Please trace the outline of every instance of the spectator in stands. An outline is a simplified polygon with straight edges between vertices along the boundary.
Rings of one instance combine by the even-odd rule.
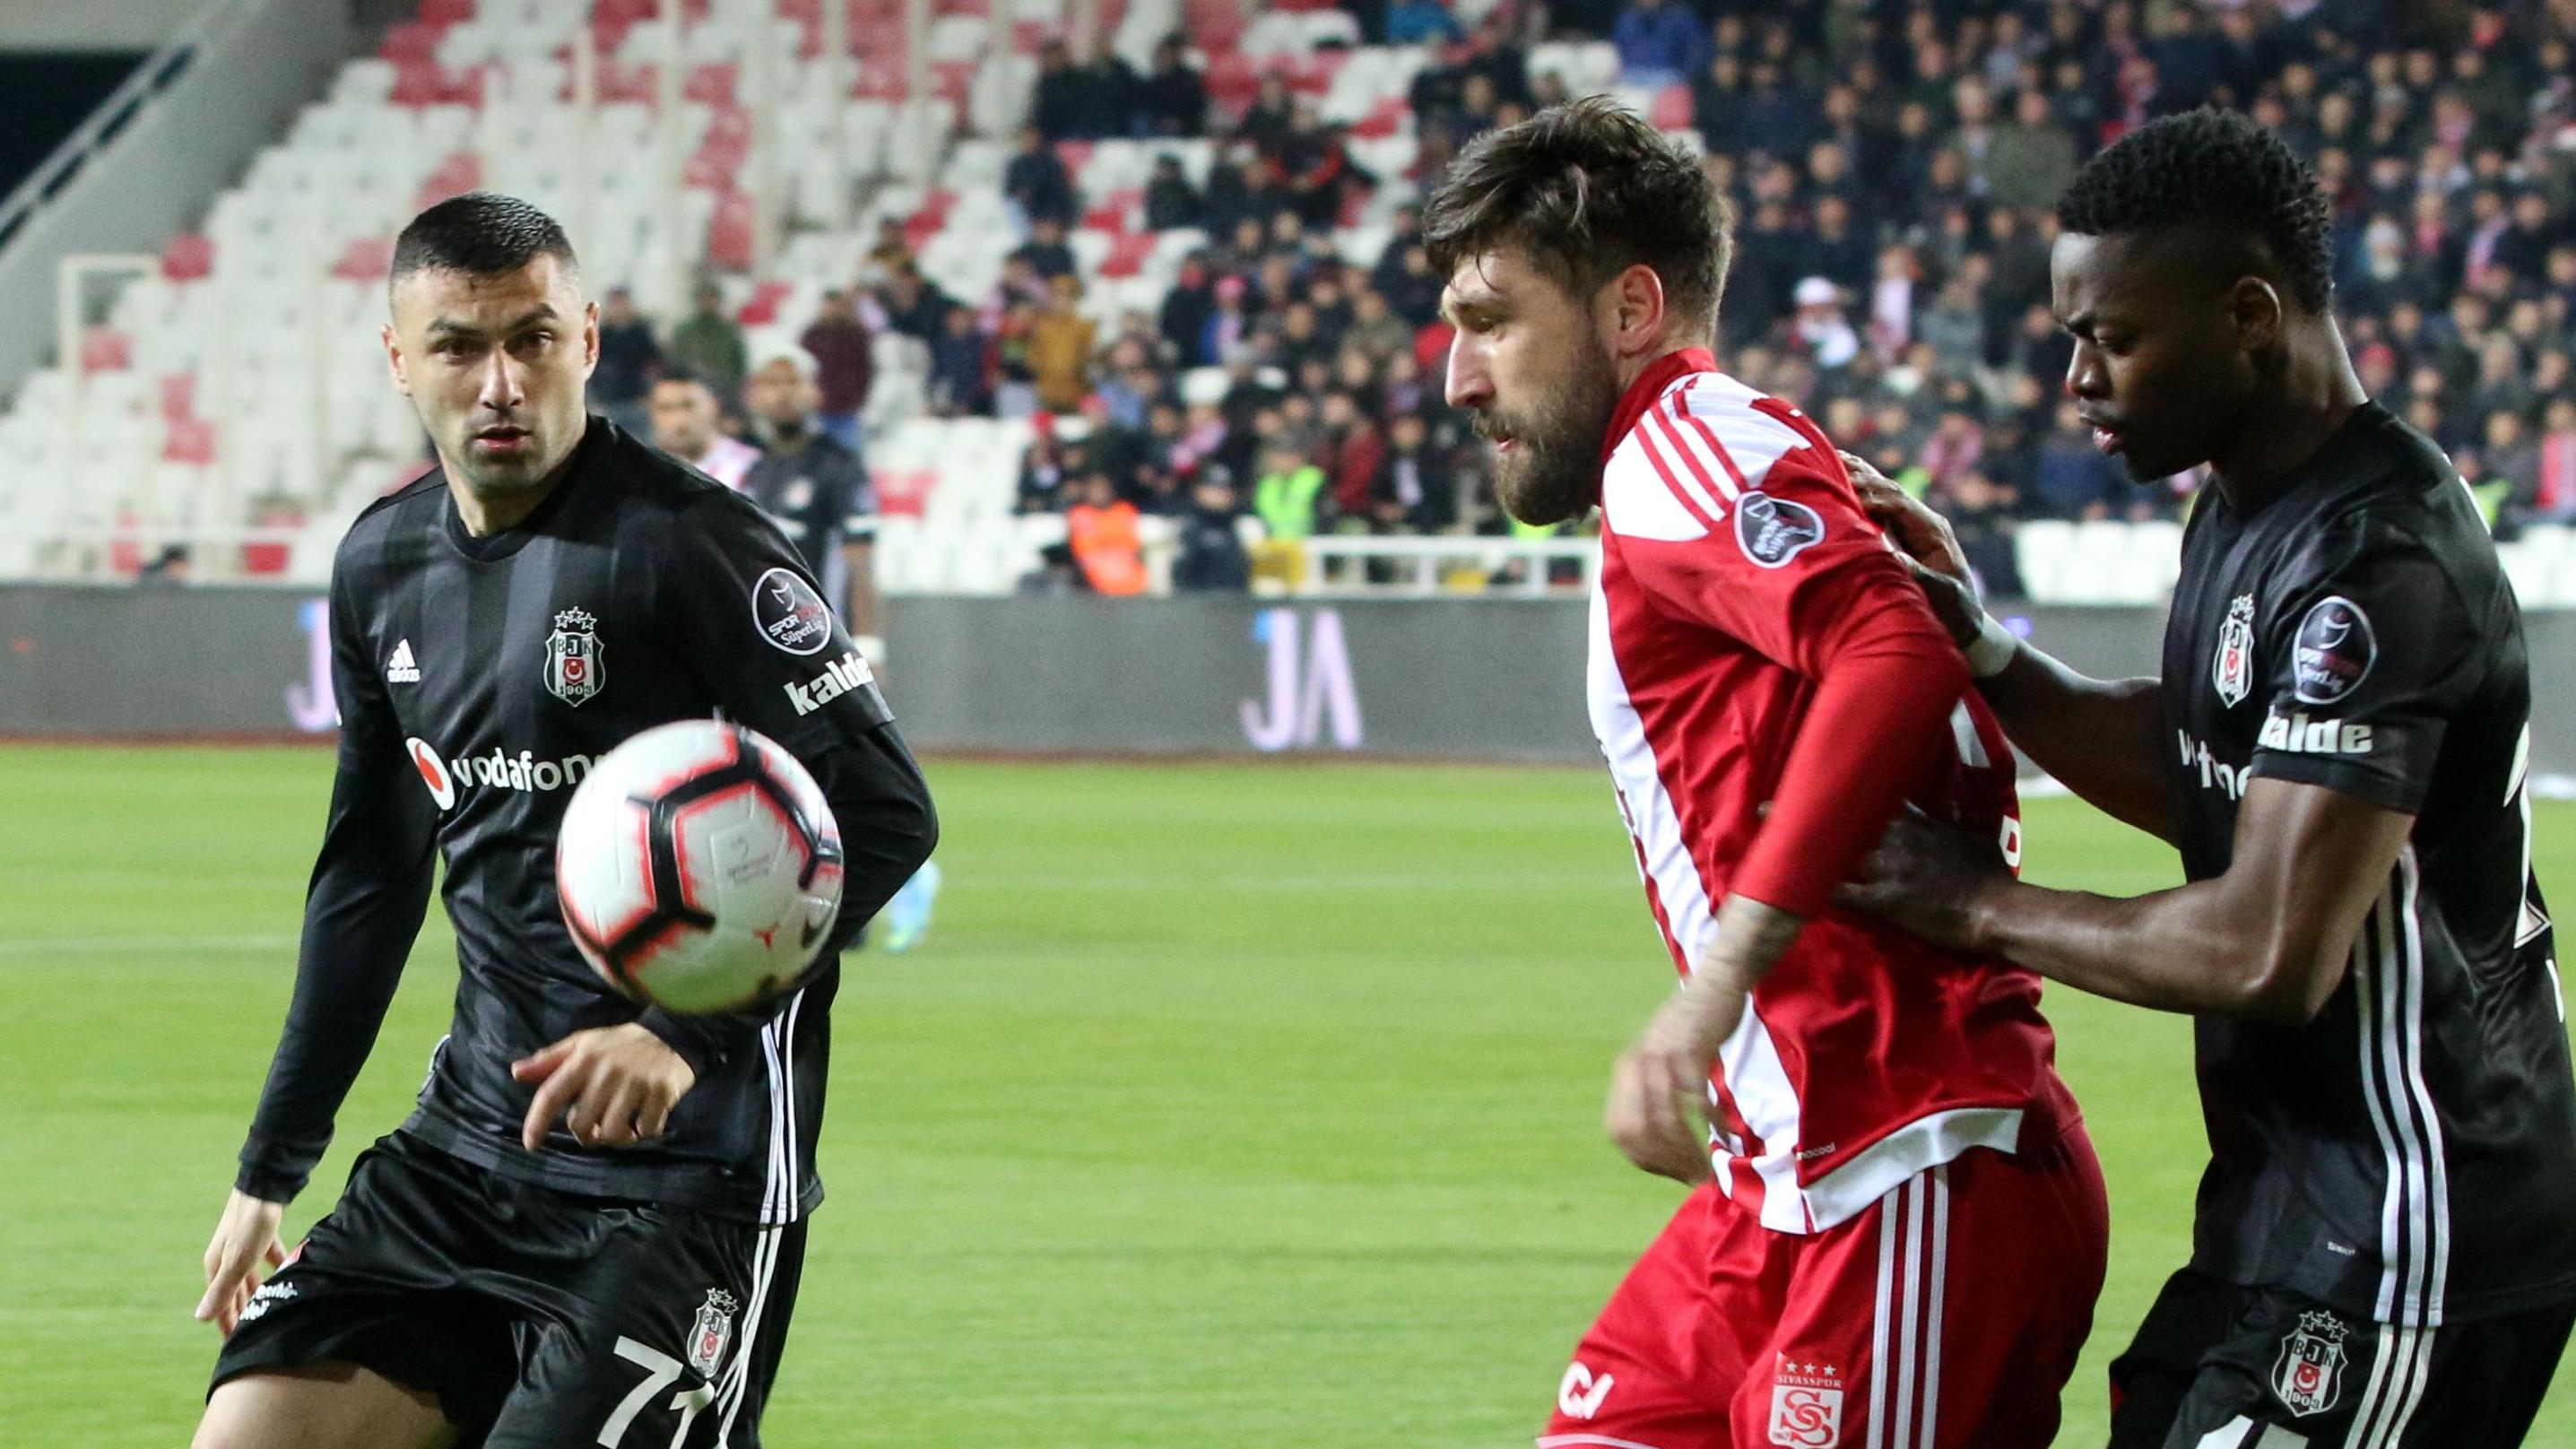
[[[1048,142],[1089,138],[1090,107],[1083,94],[1084,75],[1074,66],[1069,44],[1059,38],[1050,38],[1040,47],[1038,72],[1030,116],[1031,123]]]
[[[1262,458],[1262,471],[1255,488],[1253,508],[1273,542],[1298,542],[1319,532],[1328,501],[1325,472],[1294,448],[1283,444],[1269,448]]]
[[[1963,478],[1980,468],[1985,448],[1984,431],[1970,396],[1954,394],[1943,399],[1939,421],[1931,438],[1923,446],[1921,460],[1932,487],[1954,490]]]
[[[1612,41],[1618,52],[1623,83],[1636,86],[1659,87],[1683,83],[1704,68],[1710,40],[1706,26],[1691,9],[1664,0],[1633,0],[1614,25]]]
[[[2126,501],[2125,477],[2115,460],[2099,450],[2071,401],[2060,401],[2054,408],[2052,426],[2034,448],[2030,469],[2031,500],[2040,516],[2070,519],[2107,518]]]
[[[1398,0],[1388,8],[1385,26],[1386,42],[1393,45],[1447,44],[1463,38],[1464,31],[1443,0]]]
[[[1296,125],[1295,103],[1283,76],[1273,72],[1261,76],[1254,101],[1245,111],[1234,131],[1234,139],[1249,144],[1264,158],[1275,160]]]
[[[1152,71],[1137,84],[1137,109],[1145,135],[1157,137],[1196,138],[1207,133],[1208,98],[1203,76],[1188,64],[1186,38],[1177,34],[1164,37],[1155,47]]]
[[[1148,581],[1143,562],[1138,508],[1120,497],[1108,472],[1095,468],[1083,476],[1077,500],[1066,512],[1070,549],[1092,591],[1106,595],[1127,596],[1144,593]]]
[[[863,259],[858,280],[862,287],[883,287],[902,266],[914,264],[917,260],[907,235],[904,218],[888,216],[880,219],[876,238]]]
[[[993,406],[993,363],[991,342],[979,326],[973,309],[952,303],[942,335],[931,344],[927,402],[932,411],[943,416],[989,416]]]
[[[1019,129],[1016,151],[1006,167],[1003,182],[1004,195],[1017,210],[1017,219],[1025,231],[1041,218],[1052,219],[1061,226],[1072,224],[1078,207],[1075,189],[1064,163],[1038,127],[1032,124]]]
[[[2545,427],[2537,449],[2533,494],[2527,501],[2528,511],[2541,521],[2576,525],[2576,399],[2558,397],[2547,404]]]
[[[1217,357],[1208,332],[1217,310],[1215,284],[1204,256],[1195,254],[1185,259],[1160,307],[1157,328],[1168,356],[1178,368],[1187,369],[1216,364]]]
[[[1809,276],[1798,283],[1793,296],[1798,310],[1791,332],[1795,342],[1822,368],[1838,368],[1848,365],[1861,350],[1860,338],[1843,313],[1839,288],[1824,276]]]
[[[1372,286],[1361,286],[1350,310],[1350,330],[1342,334],[1342,341],[1382,368],[1414,348],[1414,330],[1386,304],[1386,294]]]
[[[2014,99],[2014,122],[1993,132],[1985,160],[1989,200],[2002,208],[2031,209],[2053,206],[2073,177],[2078,163],[2074,138],[2051,114],[2048,94],[2034,88],[2021,91]]]
[[[1369,517],[1372,490],[1387,455],[1386,439],[1376,419],[1360,405],[1357,396],[1344,390],[1326,393],[1320,415],[1324,431],[1319,463],[1325,470],[1334,510],[1341,517],[1357,520]]]
[[[897,269],[878,299],[889,331],[918,340],[927,345],[944,331],[946,313],[955,301],[922,274],[917,266],[907,263]]]
[[[1148,230],[1159,231],[1200,226],[1205,216],[1205,203],[1199,192],[1189,181],[1177,156],[1166,153],[1157,157],[1143,197],[1145,224]]]
[[[673,330],[666,354],[674,364],[703,378],[719,400],[739,398],[747,370],[746,347],[742,329],[723,311],[721,291],[712,284],[702,284],[694,291],[694,313]]]
[[[761,456],[760,450],[722,433],[718,405],[706,384],[694,375],[671,369],[656,379],[648,393],[652,444],[736,492],[742,492],[747,474]]]
[[[1107,351],[1105,375],[1100,379],[1095,396],[1105,405],[1110,421],[1122,429],[1143,429],[1148,411],[1162,390],[1157,372],[1151,367],[1151,349],[1131,337],[1114,343]]]
[[[644,436],[650,425],[645,399],[664,361],[650,323],[639,313],[630,288],[619,286],[609,288],[599,314],[599,358],[590,385],[590,394],[604,414],[631,432]]]
[[[1456,481],[1445,451],[1433,445],[1426,422],[1418,412],[1406,411],[1392,415],[1389,441],[1366,495],[1366,515],[1378,533],[1433,533],[1447,530],[1457,519]]]
[[[1067,226],[1062,218],[1044,215],[1033,218],[1029,240],[1009,255],[1013,259],[1024,261],[1039,280],[1051,286],[1057,278],[1070,277],[1076,272],[1077,261],[1066,239]]]
[[[819,363],[820,427],[839,445],[855,454],[861,447],[860,416],[874,381],[873,340],[849,292],[834,288],[824,293],[818,318],[799,336],[799,345]]]
[[[1961,475],[1938,504],[1943,516],[1951,521],[1960,549],[1981,590],[1990,596],[2018,597],[2027,593],[2018,571],[2013,538],[2014,494],[1982,472],[1973,470]]]
[[[1239,512],[1234,490],[1221,469],[1204,470],[1192,490],[1189,508],[1179,517],[1178,552],[1171,572],[1175,591],[1242,592],[1249,586],[1251,561],[1237,527]]]
[[[1097,325],[1077,310],[1082,288],[1074,277],[1066,275],[1052,279],[1047,306],[1037,315],[1029,338],[1028,361],[1035,383],[1038,404],[1054,413],[1073,411],[1090,389],[1090,370]]]

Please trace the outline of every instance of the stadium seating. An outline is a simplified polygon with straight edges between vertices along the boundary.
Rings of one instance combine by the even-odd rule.
[[[1039,45],[1072,25],[1069,0],[938,0],[921,35],[907,35],[901,0],[427,0],[369,56],[351,61],[190,232],[171,238],[156,273],[133,280],[62,365],[31,377],[0,421],[0,447],[29,464],[0,479],[0,576],[112,577],[167,539],[207,541],[199,573],[320,579],[339,529],[421,455],[417,421],[388,384],[376,332],[392,234],[423,205],[477,187],[525,195],[567,223],[594,286],[629,284],[647,315],[675,316],[695,279],[711,273],[756,344],[802,334],[827,288],[861,275],[882,222],[900,224],[927,279],[956,299],[990,297],[1019,232],[1002,186],[1015,130],[1029,114]],[[1161,37],[1186,29],[1221,113],[1237,111],[1272,74],[1349,132],[1352,158],[1381,181],[1332,237],[1341,257],[1366,268],[1386,249],[1424,143],[1407,91],[1435,57],[1431,46],[1365,46],[1354,17],[1328,5],[1215,0],[1097,0],[1109,46],[1140,69]],[[1009,589],[1061,535],[1061,521],[1012,515],[1027,422],[925,417],[927,349],[881,335],[867,421],[887,512],[889,590],[989,592]],[[1126,313],[1156,310],[1205,233],[1142,228],[1140,199],[1156,158],[1171,154],[1201,184],[1219,160],[1218,141],[1109,139],[1060,147],[1084,207],[1070,241],[1084,286],[1081,308],[1109,334]],[[2175,523],[2038,520],[2019,528],[2014,553],[2030,596],[2044,602],[2146,603],[2162,597],[2178,569]],[[1626,87],[1609,43],[1569,38],[1530,46],[1527,70],[1579,94],[1607,91],[1697,150],[1691,90]],[[2507,566],[2529,605],[2576,604],[2576,534],[2543,526],[2504,546]],[[1176,396],[1212,400],[1228,383],[1215,371],[1176,380]],[[838,6],[846,50],[826,54],[827,6]],[[1461,2],[1452,9],[1471,26],[1493,6]],[[911,93],[914,43],[927,87]]]

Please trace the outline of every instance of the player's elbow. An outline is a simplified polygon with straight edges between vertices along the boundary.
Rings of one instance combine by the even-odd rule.
[[[2299,934],[2283,932],[2263,944],[2239,979],[2242,984],[2232,1014],[2251,1021],[2293,1027],[2308,1025],[2318,1016],[2341,983],[2344,974],[2345,956]]]

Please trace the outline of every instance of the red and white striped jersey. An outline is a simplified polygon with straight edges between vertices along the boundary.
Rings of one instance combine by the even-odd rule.
[[[1858,500],[1833,446],[1809,418],[1717,371],[1705,351],[1666,357],[1631,389],[1612,427],[1602,486],[1602,569],[1591,607],[1588,702],[1659,930],[1681,971],[1731,889],[1811,915],[1803,934],[1759,986],[1712,1079],[1713,1163],[1730,1197],[1772,1230],[1815,1232],[1850,1218],[1915,1173],[1979,1145],[2007,1152],[2048,1145],[2077,1120],[2073,1100],[2053,1070],[2053,1035],[2038,1009],[2038,977],[1997,960],[1956,956],[1823,902],[1884,818],[1817,826],[1790,810],[1782,786],[1824,680],[1848,656],[1835,651],[1874,616],[1894,636],[1919,650],[1930,613]],[[1996,835],[2017,865],[2020,845],[2012,756],[1999,727],[1973,692],[1955,704],[1937,754],[1924,742],[1870,737],[1847,703],[1830,727],[1859,737],[1826,741],[1825,773],[1855,774],[1903,761],[1902,794],[1933,815]]]

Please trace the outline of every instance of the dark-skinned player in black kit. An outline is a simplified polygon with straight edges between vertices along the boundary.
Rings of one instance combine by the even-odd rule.
[[[2576,1105],[2550,921],[2530,863],[2530,683],[2520,613],[2476,504],[2438,447],[2364,394],[2331,313],[2330,211],[2314,175],[2280,139],[2240,115],[2205,110],[2151,122],[2089,161],[2060,203],[2052,309],[2076,342],[2066,386],[2102,446],[2142,482],[2208,466],[2188,527],[2159,679],[2082,678],[1984,616],[1945,525],[1878,477],[1863,478],[1865,501],[1903,547],[2015,745],[2084,799],[2179,848],[2187,884],[2133,900],[2043,889],[2013,880],[1976,845],[1921,821],[1901,821],[1848,898],[1933,941],[2007,958],[2075,988],[2195,1018],[2198,1087],[2212,1155],[2197,1196],[2193,1250],[2113,1366],[2113,1449],[2405,1449],[2522,1443],[2576,1317]]]

